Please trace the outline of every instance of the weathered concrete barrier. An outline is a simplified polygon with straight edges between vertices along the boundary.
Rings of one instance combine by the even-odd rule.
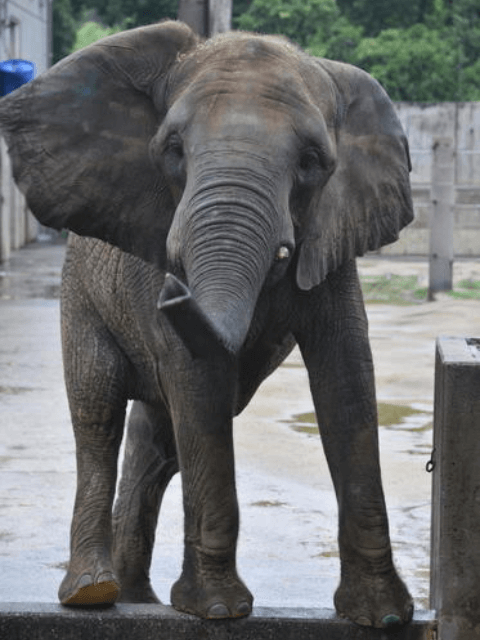
[[[222,621],[206,621],[174,611],[171,607],[160,605],[135,605],[121,604],[109,609],[93,609],[89,610],[69,609],[53,604],[24,604],[0,603],[0,640],[116,640],[123,639],[160,640],[389,640],[434,640],[436,624],[430,612],[417,612],[412,623],[401,629],[393,630],[387,633],[381,630],[368,630],[336,617],[334,611],[318,609],[277,609],[257,608],[252,616],[243,619]]]
[[[433,472],[431,566],[431,607],[437,611],[440,640],[480,640],[480,339],[454,338],[438,338],[436,355]]]

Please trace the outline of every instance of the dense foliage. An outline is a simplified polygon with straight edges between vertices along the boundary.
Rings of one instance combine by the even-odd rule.
[[[480,100],[480,0],[358,0],[233,0],[234,27],[258,32],[283,34],[316,55],[353,63],[367,70],[383,84],[393,99],[411,101]],[[58,60],[72,50],[118,30],[153,22],[165,17],[176,18],[178,0],[54,0],[54,59]]]

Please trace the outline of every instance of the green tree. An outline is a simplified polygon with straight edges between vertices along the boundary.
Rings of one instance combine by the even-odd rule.
[[[434,0],[337,0],[337,4],[344,15],[353,23],[364,28],[365,35],[369,37],[377,36],[383,30],[394,28],[407,28],[417,23],[424,23],[433,8]]]
[[[93,43],[102,38],[119,32],[124,29],[122,26],[112,27],[105,27],[98,23],[93,21],[87,21],[77,31],[75,40],[72,51],[78,50]]]
[[[460,80],[459,96],[462,101],[480,101],[480,85],[479,81],[480,75],[480,59],[474,63],[463,69]]]
[[[363,27],[352,24],[345,16],[340,16],[330,27],[328,35],[322,30],[317,31],[313,37],[309,40],[307,48],[310,53],[315,56],[324,57],[354,64],[358,63],[357,49],[363,37]]]
[[[52,64],[69,54],[72,48],[75,38],[76,25],[70,0],[54,0],[52,8]]]
[[[242,14],[246,13],[253,0],[233,0],[232,9],[232,22],[233,28],[238,28],[238,20]]]
[[[253,0],[247,11],[238,18],[237,25],[241,29],[272,34],[283,34],[302,46],[307,46],[310,39],[314,36],[327,38],[331,27],[339,17],[340,13],[335,0]]]
[[[359,45],[356,52],[358,64],[372,74],[385,88],[393,100],[404,101],[434,101],[455,100],[458,92],[458,79],[456,71],[456,57],[452,37],[447,37],[439,31],[429,28],[425,25],[418,24],[406,30],[396,29],[385,30],[376,38],[365,38]]]
[[[176,18],[178,5],[178,0],[72,0],[74,12],[77,19],[80,19],[85,10],[94,10],[98,19],[107,26],[112,27],[116,25],[123,24],[128,18],[128,24],[132,27],[140,26],[144,24],[149,24],[165,18]]]

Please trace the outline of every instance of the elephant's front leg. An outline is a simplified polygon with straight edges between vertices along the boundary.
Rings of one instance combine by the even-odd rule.
[[[238,531],[238,507],[235,482],[232,422],[236,376],[233,364],[215,361],[200,363],[196,360],[186,377],[176,380],[171,375],[170,382],[175,390],[171,402],[182,479],[185,523],[185,548],[182,574],[171,590],[171,602],[176,609],[207,618],[238,617],[248,615],[252,608],[252,596],[237,574],[236,567],[236,550]]]
[[[106,421],[92,423],[74,420],[77,456],[77,489],[71,529],[71,555],[68,570],[59,590],[59,599],[63,605],[112,605],[119,595],[120,589],[119,581],[115,575],[111,559],[112,529],[112,506],[115,490],[118,451],[121,440],[124,418],[124,408],[118,411],[113,411]]]
[[[62,302],[62,331],[64,370],[70,409],[76,444],[77,488],[71,528],[71,552],[68,570],[59,590],[59,599],[63,605],[108,605],[114,603],[120,593],[120,584],[114,572],[111,557],[112,535],[112,506],[116,486],[118,454],[123,432],[127,400],[126,383],[128,364],[95,312],[85,307],[81,299],[75,298],[70,290],[66,290]]]
[[[411,597],[393,565],[386,509],[380,474],[376,402],[373,365],[368,338],[368,328],[356,269],[353,262],[329,278],[318,294],[312,292],[310,299],[314,307],[298,338],[307,368],[321,434],[339,505],[339,545],[341,564],[341,583],[335,595],[335,604],[338,613],[361,625],[381,627],[404,623],[410,620],[413,610]]]

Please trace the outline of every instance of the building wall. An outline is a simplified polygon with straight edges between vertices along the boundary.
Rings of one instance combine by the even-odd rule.
[[[451,138],[455,153],[454,176],[455,187],[454,222],[454,256],[480,256],[480,102],[469,103],[448,103],[428,104],[396,103],[396,109],[408,138],[412,163],[411,181],[415,212],[415,221],[401,232],[400,241],[382,249],[381,254],[394,254],[425,255],[429,253],[429,230],[431,210],[430,193],[432,158],[432,149],[436,138]]]
[[[0,61],[18,58],[34,62],[36,66],[36,75],[40,74],[48,68],[50,59],[50,30],[51,0],[0,0]],[[5,143],[3,138],[0,142],[1,191],[0,208],[0,262],[8,260],[11,251],[36,238],[38,231],[38,224],[26,208],[24,198],[13,183],[10,165]]]

